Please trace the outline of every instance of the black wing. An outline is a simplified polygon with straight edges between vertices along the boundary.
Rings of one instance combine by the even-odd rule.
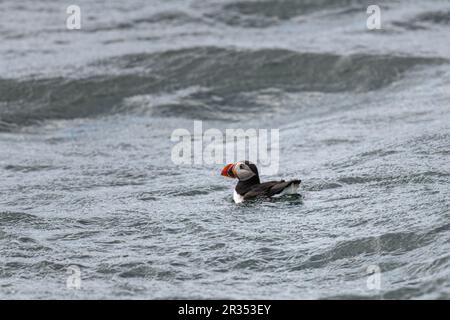
[[[301,180],[295,180],[287,181],[281,180],[279,181],[272,181],[259,184],[255,185],[243,196],[245,200],[254,198],[259,196],[263,196],[270,197],[280,193],[286,188],[292,184],[299,184]]]

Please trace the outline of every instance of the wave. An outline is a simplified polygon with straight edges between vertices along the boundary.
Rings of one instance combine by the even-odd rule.
[[[437,24],[446,24],[444,25],[450,24],[450,10],[446,11],[435,11],[423,13],[417,16],[415,20],[422,22],[427,22]]]
[[[265,1],[238,1],[225,4],[219,11],[207,14],[207,16],[231,26],[237,26],[257,28],[262,28],[272,26],[281,22],[325,10],[331,10],[344,8],[344,12],[350,13],[357,9],[363,13],[367,7],[371,2],[367,0],[336,0],[332,1],[328,0],[283,0],[279,1],[269,0]]]
[[[364,255],[396,255],[407,252],[418,250],[422,250],[426,247],[434,242],[438,234],[448,231],[450,224],[445,224],[441,226],[424,232],[399,232],[387,233],[376,236],[365,237],[351,240],[342,241],[320,253],[311,256],[300,264],[292,268],[292,270],[302,270],[312,268],[320,268],[338,260],[354,258]]]
[[[191,15],[187,12],[185,12],[178,10],[166,10],[146,16],[132,19],[127,22],[118,22],[106,24],[95,25],[91,28],[87,28],[83,31],[91,33],[118,30],[129,30],[134,29],[138,27],[142,24],[144,25],[149,24],[169,24],[173,23],[180,24],[194,23],[203,22],[202,20]]]
[[[31,223],[39,221],[39,218],[36,216],[28,213],[22,212],[1,211],[3,212],[0,212],[0,221],[2,225],[6,225],[10,224],[13,225],[17,224],[21,222],[27,223]]]
[[[286,92],[314,91],[327,93],[352,91],[361,92],[381,89],[402,78],[406,72],[418,66],[448,63],[446,59],[382,55],[365,55],[361,54],[344,56],[324,53],[304,53],[281,49],[241,50],[234,48],[202,47],[189,48],[155,53],[127,55],[99,61],[89,66],[99,75],[75,79],[58,77],[54,78],[18,80],[14,79],[0,79],[0,131],[8,131],[21,126],[34,124],[42,120],[82,118],[125,111],[132,112],[136,105],[124,103],[129,98],[150,95],[169,95],[193,87],[202,89],[190,93],[175,102],[171,101],[155,106],[153,111],[155,116],[170,117],[221,118],[236,109],[264,112],[263,105],[247,94],[273,88]]]
[[[450,10],[446,11],[434,11],[426,12],[419,14],[408,20],[404,21],[397,21],[393,22],[393,26],[401,27],[407,30],[426,30],[433,26],[441,25],[445,26],[450,24]]]

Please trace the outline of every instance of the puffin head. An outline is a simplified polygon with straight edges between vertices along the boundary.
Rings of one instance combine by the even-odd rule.
[[[259,176],[258,171],[256,165],[249,161],[237,161],[239,162],[231,163],[227,164],[221,171],[221,175],[232,178],[236,178],[240,181],[246,181],[256,176],[259,181]]]

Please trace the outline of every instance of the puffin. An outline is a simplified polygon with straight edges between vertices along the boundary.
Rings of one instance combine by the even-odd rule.
[[[248,160],[228,164],[221,170],[221,175],[230,178],[237,178],[238,182],[235,188],[233,197],[234,203],[240,203],[247,200],[259,198],[270,198],[276,196],[280,196],[288,194],[297,194],[297,190],[302,180],[297,179],[288,181],[282,180],[276,181],[272,181],[261,183],[256,165]]]

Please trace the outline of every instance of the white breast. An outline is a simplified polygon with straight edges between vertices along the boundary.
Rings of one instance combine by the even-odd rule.
[[[234,190],[233,199],[235,202],[236,203],[240,203],[244,201],[244,197],[237,193],[236,190]]]

